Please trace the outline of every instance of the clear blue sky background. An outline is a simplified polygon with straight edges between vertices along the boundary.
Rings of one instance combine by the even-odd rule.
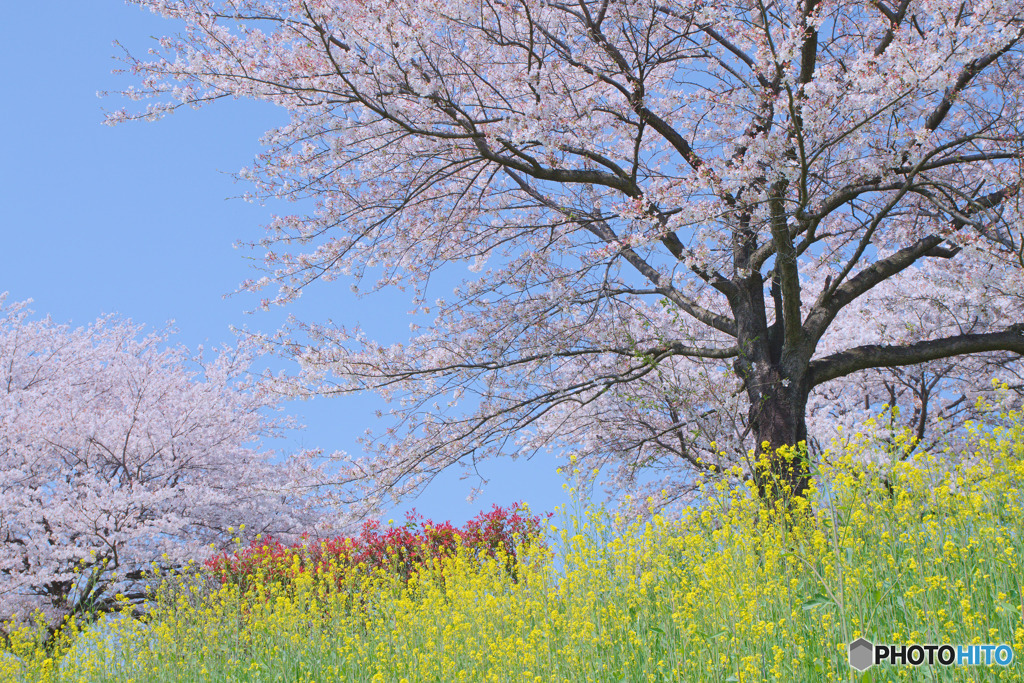
[[[222,102],[198,111],[184,110],[157,123],[126,124],[113,128],[101,124],[104,110],[123,106],[119,98],[98,99],[97,90],[119,90],[133,82],[130,76],[110,73],[117,67],[115,39],[142,56],[155,36],[175,33],[177,25],[118,0],[66,0],[44,4],[8,3],[0,21],[0,129],[3,133],[0,161],[0,292],[8,290],[10,300],[32,299],[35,312],[81,326],[105,313],[116,313],[156,329],[173,320],[177,340],[192,348],[232,341],[231,325],[272,332],[290,311],[307,320],[331,319],[347,325],[358,323],[383,341],[393,341],[408,330],[406,295],[356,299],[343,281],[309,292],[294,309],[246,315],[257,303],[251,295],[228,296],[243,279],[254,276],[251,252],[232,248],[237,240],[257,240],[273,209],[233,199],[249,188],[233,181],[231,174],[252,161],[262,132],[284,121],[284,113],[268,105],[243,101]],[[540,454],[531,461],[496,461],[481,468],[491,483],[472,504],[465,501],[474,481],[460,481],[456,473],[437,479],[421,498],[388,512],[396,517],[412,506],[430,518],[460,523],[494,503],[505,505],[524,499],[536,510],[550,510],[566,500],[554,458]],[[287,408],[308,426],[276,448],[318,447],[358,452],[356,438],[367,426],[382,427],[372,414],[378,403],[359,396],[290,404]]]

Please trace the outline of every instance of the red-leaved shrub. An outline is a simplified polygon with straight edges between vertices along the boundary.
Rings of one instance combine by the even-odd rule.
[[[407,514],[406,522],[400,526],[383,526],[377,521],[367,521],[357,536],[304,541],[286,546],[272,538],[262,537],[236,552],[218,554],[205,562],[206,569],[224,583],[236,583],[243,591],[252,587],[258,577],[264,584],[288,582],[302,572],[325,573],[328,568],[356,568],[371,572],[384,571],[407,581],[419,567],[429,566],[436,560],[454,555],[460,545],[479,557],[504,558],[506,572],[515,580],[519,553],[531,545],[542,542],[542,521],[552,515],[531,515],[523,505],[515,504],[506,509],[496,506],[470,520],[460,530],[448,522],[438,524],[424,519],[414,511]]]

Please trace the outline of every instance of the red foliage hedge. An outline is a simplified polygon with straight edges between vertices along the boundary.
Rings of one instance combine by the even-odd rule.
[[[303,572],[319,573],[330,567],[358,567],[369,571],[380,570],[397,575],[406,582],[420,566],[429,565],[432,560],[454,555],[460,544],[480,557],[503,557],[510,576],[515,578],[518,553],[530,545],[542,542],[542,521],[552,515],[530,515],[525,506],[517,503],[506,509],[496,506],[468,521],[460,530],[448,522],[438,524],[424,519],[414,511],[408,513],[406,522],[400,526],[382,526],[379,521],[367,521],[357,536],[331,538],[285,545],[269,537],[263,537],[234,552],[218,554],[205,562],[206,569],[223,583],[234,583],[244,590],[252,587],[257,576],[265,583],[286,582]]]

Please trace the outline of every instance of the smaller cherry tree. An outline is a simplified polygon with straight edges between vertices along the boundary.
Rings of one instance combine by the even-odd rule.
[[[305,480],[311,472],[295,458],[277,465],[272,451],[260,450],[259,439],[276,435],[287,423],[267,416],[278,400],[260,381],[244,378],[254,356],[243,348],[222,348],[213,358],[168,345],[168,333],[142,335],[142,327],[109,316],[77,330],[48,319],[33,320],[24,304],[7,304],[0,294],[0,618],[20,620],[42,612],[52,632],[69,615],[95,615],[115,608],[119,600],[144,601],[147,576],[155,569],[183,568],[190,559],[209,555],[211,545],[225,548],[237,524],[282,537],[317,523],[317,507]]]

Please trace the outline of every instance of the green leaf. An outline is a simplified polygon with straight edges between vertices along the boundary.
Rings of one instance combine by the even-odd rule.
[[[995,606],[1011,614],[1019,614],[1021,609],[1017,606],[1000,600],[995,602]]]
[[[833,604],[833,602],[825,593],[817,593],[802,605],[802,609],[807,610],[812,610],[826,604]]]

